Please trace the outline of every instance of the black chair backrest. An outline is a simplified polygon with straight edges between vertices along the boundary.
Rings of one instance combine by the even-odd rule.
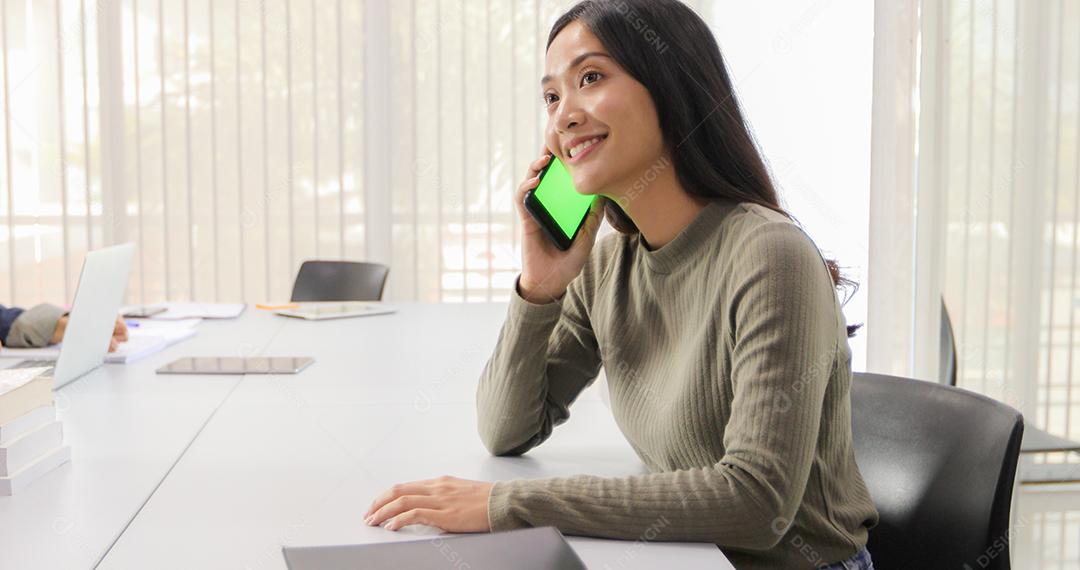
[[[957,386],[957,379],[958,357],[954,332],[950,316],[943,298],[941,304],[941,317],[939,351],[939,382],[951,386]]]
[[[389,269],[386,265],[375,263],[336,261],[305,261],[299,269],[292,292],[291,301],[298,302],[323,301],[376,301],[381,300]]]
[[[930,382],[866,373],[855,373],[852,388],[852,426],[856,459],[880,514],[880,524],[870,530],[868,547],[877,570],[946,568],[955,570],[974,569],[1007,570],[1009,566],[1009,519],[1011,499],[1023,429],[1022,414],[1007,405],[961,389]]]

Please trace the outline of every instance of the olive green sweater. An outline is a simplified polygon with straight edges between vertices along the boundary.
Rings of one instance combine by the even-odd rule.
[[[488,451],[497,455],[519,455],[547,440],[554,427],[568,420],[570,403],[605,369],[613,414],[622,432],[652,473],[613,478],[586,475],[496,482],[488,499],[491,530],[551,525],[568,534],[636,540],[712,542],[719,545],[737,569],[811,568],[845,559],[863,547],[878,516],[853,456],[850,411],[851,367],[845,320],[825,263],[813,242],[788,218],[760,206],[714,200],[671,243],[651,252],[639,235],[612,234],[598,241],[581,273],[559,301],[533,305],[514,293],[496,348],[480,378],[477,395],[479,434]]]

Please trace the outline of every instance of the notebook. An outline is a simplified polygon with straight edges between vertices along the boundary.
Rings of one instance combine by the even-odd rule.
[[[430,540],[408,541],[359,545],[282,547],[288,570],[384,570],[414,569],[529,570],[585,570],[585,565],[565,540],[559,531],[553,527],[540,527],[503,532],[468,535],[440,536]]]

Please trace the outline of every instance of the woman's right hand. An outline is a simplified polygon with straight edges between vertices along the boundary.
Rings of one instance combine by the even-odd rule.
[[[551,159],[550,153],[546,152],[530,165],[525,179],[518,188],[515,203],[521,221],[523,266],[518,285],[518,293],[527,301],[539,304],[551,302],[561,297],[569,284],[581,271],[593,246],[603,213],[603,197],[595,200],[584,224],[568,251],[561,251],[545,236],[539,225],[524,207],[524,199],[527,192],[537,186],[539,174]]]

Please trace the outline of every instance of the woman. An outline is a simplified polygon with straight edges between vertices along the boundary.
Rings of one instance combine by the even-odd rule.
[[[824,261],[810,239],[785,214],[738,105],[715,39],[698,16],[676,0],[582,1],[556,22],[549,36],[542,92],[547,111],[546,148],[567,164],[579,192],[600,195],[585,232],[567,253],[552,247],[519,204],[548,159],[546,154],[532,164],[516,198],[523,229],[523,266],[497,346],[480,380],[477,397],[480,437],[493,455],[519,455],[542,443],[568,417],[570,403],[595,379],[601,366],[606,370],[613,412],[623,433],[653,473],[619,478],[580,476],[490,483],[448,478],[397,485],[373,501],[365,522],[394,530],[418,522],[454,532],[494,531],[551,524],[568,534],[637,539],[650,529],[663,541],[706,541],[718,544],[737,568],[873,568],[864,544],[878,516],[854,460],[850,427],[850,354],[848,332],[835,289],[840,280],[834,263]],[[620,232],[595,243],[595,230],[603,212]]]

